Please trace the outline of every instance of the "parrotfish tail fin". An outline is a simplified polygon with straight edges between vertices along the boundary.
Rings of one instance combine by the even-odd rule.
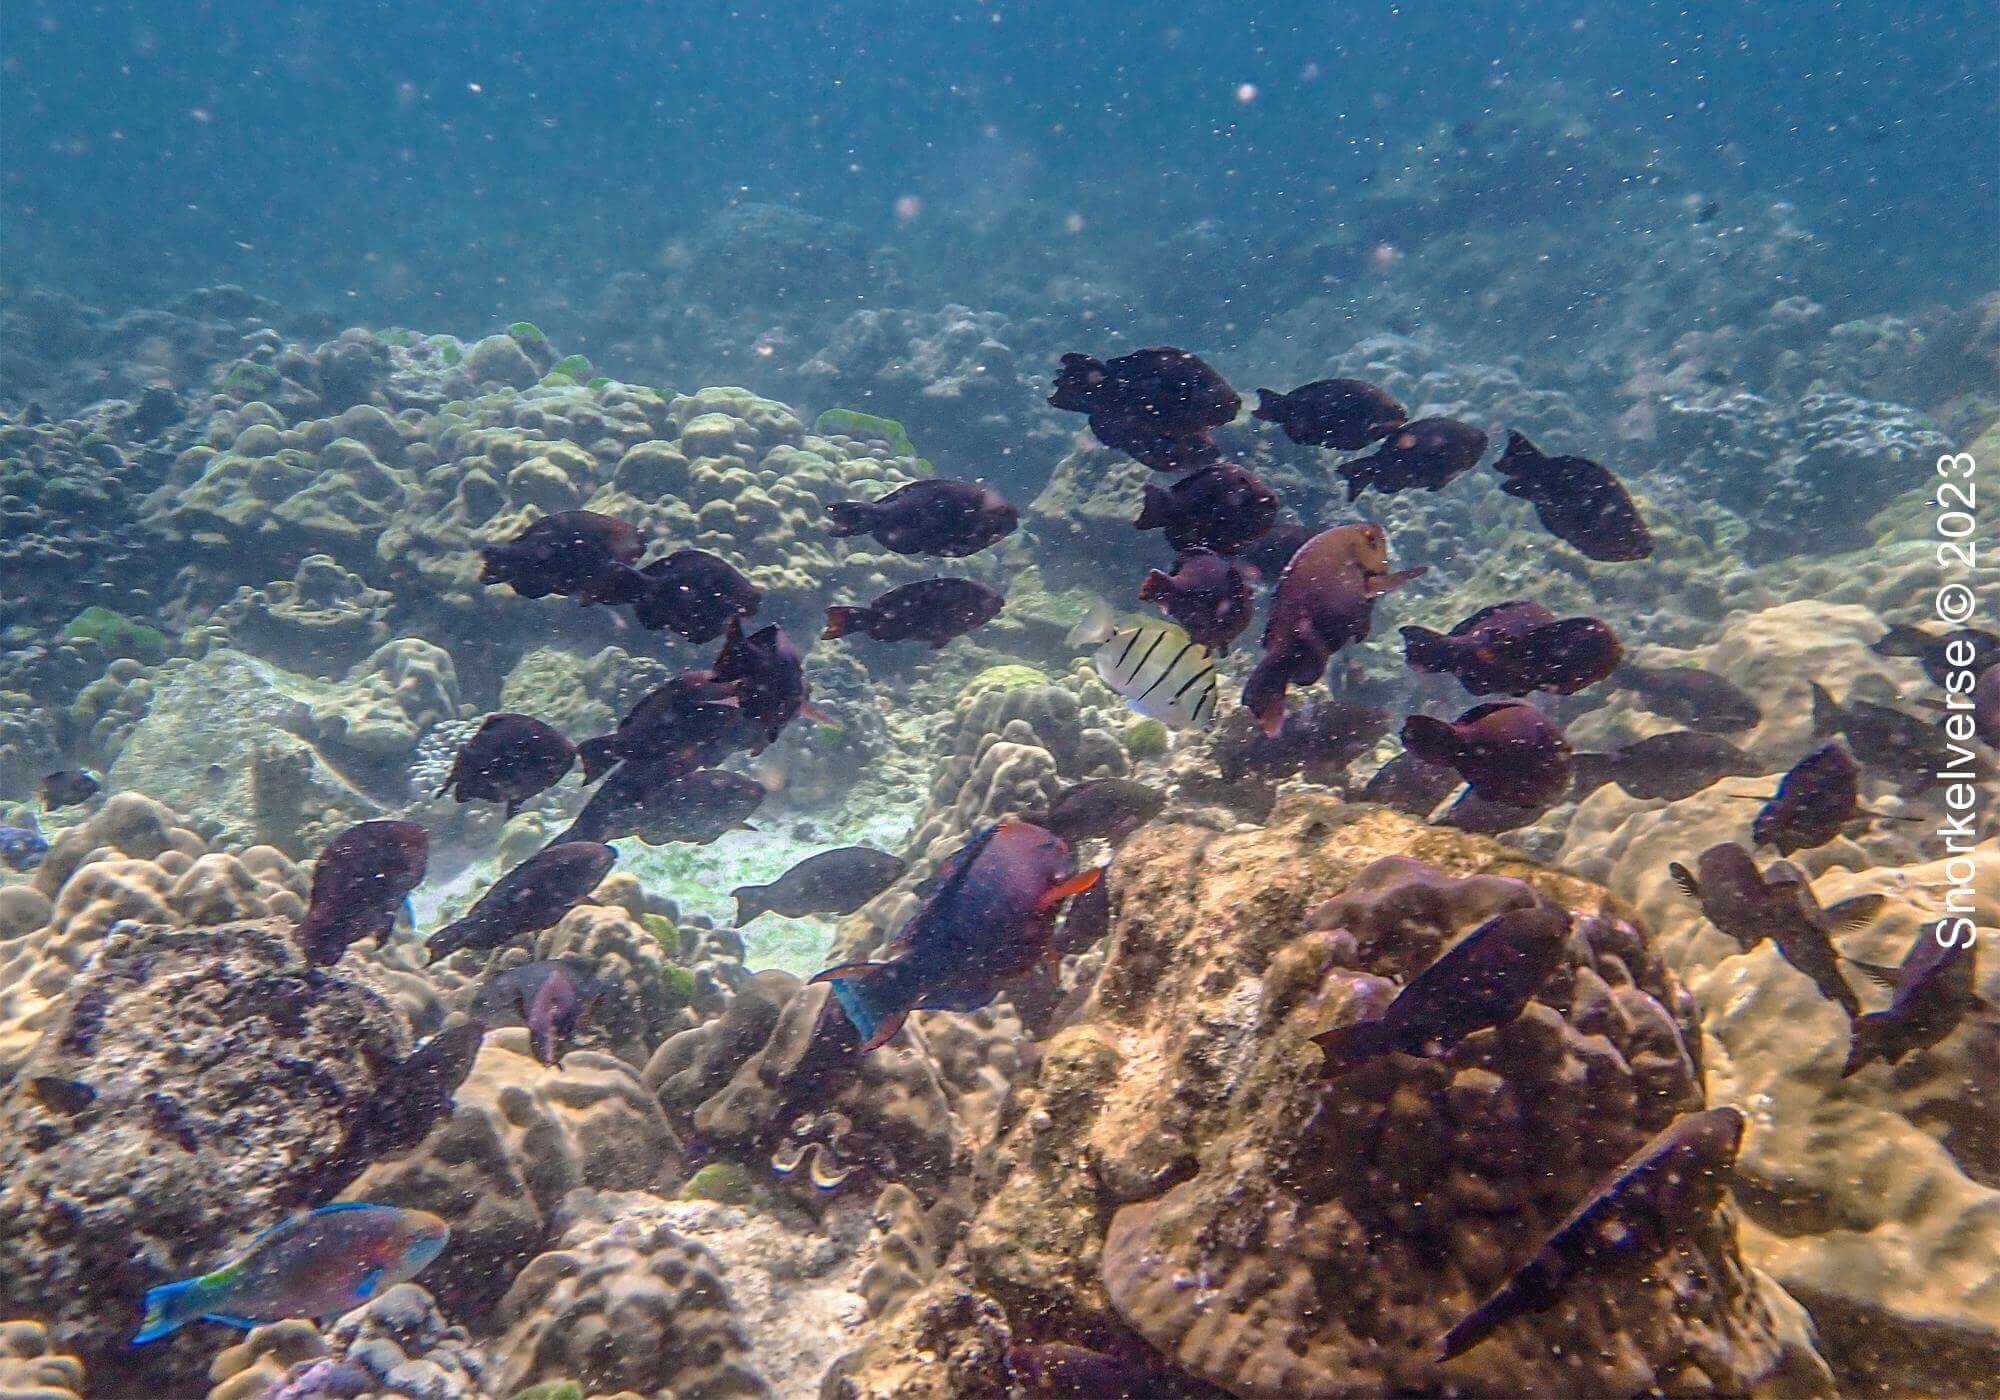
[[[1040,899],[1037,904],[1038,912],[1046,914],[1052,912],[1065,901],[1095,885],[1104,873],[1103,867],[1091,867],[1072,876],[1051,887]]]
[[[1093,600],[1084,618],[1074,625],[1066,635],[1066,644],[1072,647],[1095,647],[1107,641],[1115,632],[1115,615],[1109,605],[1100,598]]]
[[[736,903],[735,927],[740,930],[769,909],[761,899],[768,887],[759,885],[747,885],[733,890],[732,895]]]
[[[1890,624],[1889,630],[1869,648],[1875,654],[1890,657],[1912,657],[1921,655],[1925,644],[1932,640],[1928,634],[1906,624]]]
[[[1267,653],[1252,669],[1243,686],[1241,702],[1254,715],[1265,737],[1275,738],[1282,730],[1285,718],[1285,699],[1286,683],[1281,667],[1272,664],[1271,654]]]
[[[835,998],[863,1041],[859,1053],[867,1053],[887,1042],[902,1026],[909,1008],[904,1004],[902,980],[894,963],[863,963],[840,964],[818,974],[810,981],[830,983]]]
[[[583,766],[583,780],[586,785],[594,783],[607,772],[618,760],[613,750],[614,736],[607,735],[585,741],[576,747]]]
[[[1398,587],[1422,576],[1428,571],[1428,566],[1415,566],[1408,569],[1369,578],[1366,585],[1366,593],[1372,598],[1378,598]]]
[[[1692,871],[1681,862],[1669,862],[1668,869],[1670,876],[1679,889],[1690,898],[1699,902],[1701,896],[1698,880]]]
[[[1813,737],[1823,737],[1836,734],[1840,731],[1843,716],[1839,706],[1817,682],[1809,682],[1811,688]]]
[[[1885,1058],[1883,1027],[1883,1013],[1870,1013],[1856,1018],[1852,1024],[1849,1052],[1841,1072],[1841,1078],[1851,1077],[1876,1060]]]
[[[1504,472],[1510,468],[1517,472],[1531,472],[1547,459],[1537,446],[1522,433],[1510,429],[1506,446],[1497,466]]]
[[[1851,897],[1829,906],[1824,911],[1829,928],[1836,933],[1846,933],[1862,928],[1876,919],[1887,901],[1887,896],[1879,892]],[[1857,967],[1867,969],[1867,965],[1856,963]]]
[[[1252,410],[1252,417],[1261,421],[1277,421],[1277,406],[1285,396],[1267,388],[1259,388],[1257,392],[1259,403]]]
[[[1172,580],[1168,574],[1158,569],[1148,571],[1141,583],[1137,596],[1141,601],[1156,602],[1165,597],[1171,592]]]
[[[825,508],[830,520],[830,531],[836,538],[845,538],[865,533],[870,529],[873,507],[870,503],[855,501],[830,502]]]
[[[131,1345],[142,1345],[162,1338],[203,1313],[202,1298],[198,1291],[201,1280],[197,1278],[163,1285],[149,1289],[144,1296],[144,1313],[140,1330],[132,1338]]]
[[[1898,967],[1871,963],[1851,958],[1845,958],[1847,963],[1877,985],[1892,991],[1900,987],[1901,973]]]
[[[1412,668],[1429,673],[1439,673],[1446,669],[1449,661],[1448,639],[1444,634],[1417,625],[1406,625],[1399,629],[1405,645],[1405,662]]]
[[[1333,1078],[1345,1073],[1388,1049],[1388,1037],[1385,1024],[1379,1017],[1335,1028],[1314,1037],[1314,1042],[1323,1053],[1322,1077]]]
[[[1142,510],[1135,523],[1135,528],[1142,530],[1165,527],[1170,514],[1172,499],[1168,492],[1151,482],[1144,484]]]
[[[826,621],[822,639],[836,639],[847,635],[851,632],[865,627],[871,615],[869,608],[858,606],[828,606],[826,610]]]

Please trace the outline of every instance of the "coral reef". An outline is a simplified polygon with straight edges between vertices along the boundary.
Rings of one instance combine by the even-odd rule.
[[[375,1394],[421,1400],[475,1400],[490,1393],[490,1363],[462,1328],[450,1325],[426,1290],[410,1282],[397,1285],[329,1324],[324,1333],[307,1320],[293,1319],[252,1328],[242,1341],[217,1353],[210,1367],[208,1400],[255,1400],[266,1395]]]

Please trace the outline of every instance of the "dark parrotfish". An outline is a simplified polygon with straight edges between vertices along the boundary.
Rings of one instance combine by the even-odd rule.
[[[1815,737],[1844,737],[1852,754],[1864,768],[1879,770],[1897,783],[1902,792],[1921,793],[1939,781],[1952,760],[1950,744],[1934,720],[1914,716],[1885,705],[1853,700],[1843,708],[1816,682],[1811,684],[1813,731]],[[1985,775],[1982,765],[1966,769],[1968,779]]]
[[[851,846],[820,852],[794,865],[776,880],[765,884],[739,886],[731,892],[736,904],[735,926],[741,929],[768,911],[791,919],[817,915],[849,915],[888,888],[906,871],[907,863],[899,857],[864,846]]]
[[[834,536],[843,538],[869,533],[884,547],[899,554],[962,557],[974,554],[1012,533],[1018,526],[1018,512],[997,491],[976,482],[933,478],[908,484],[871,503],[855,501],[834,502],[826,506]]]
[[[1313,382],[1283,394],[1267,389],[1258,389],[1259,404],[1252,411],[1253,418],[1278,424],[1293,443],[1353,451],[1380,439],[1404,424],[1408,416],[1403,406],[1382,388],[1357,379],[1335,378]]]
[[[387,820],[362,822],[343,831],[328,843],[315,863],[309,906],[297,929],[297,938],[309,962],[320,967],[337,962],[351,942],[364,937],[386,937],[404,900],[421,882],[427,868],[429,833],[417,823]]]
[[[631,603],[643,594],[643,578],[633,566],[645,552],[645,543],[636,525],[595,512],[576,510],[553,513],[533,521],[512,539],[483,550],[482,584],[508,583],[523,597],[536,598],[557,594],[574,597],[581,603]]]
[[[646,693],[620,721],[613,733],[588,740],[578,746],[585,783],[594,783],[621,760],[677,761],[685,772],[719,761],[728,751],[742,721],[734,682],[717,680],[711,671],[690,669]]]
[[[1182,550],[1171,573],[1155,569],[1146,573],[1138,592],[1140,600],[1153,603],[1183,628],[1192,640],[1218,653],[1226,652],[1230,643],[1248,627],[1254,611],[1254,599],[1249,579],[1240,565],[1208,548]]]
[[[1501,491],[1530,502],[1545,529],[1600,563],[1633,561],[1651,557],[1654,545],[1651,534],[1628,492],[1613,474],[1592,460],[1572,456],[1548,457],[1520,432],[1509,432],[1507,448],[1494,467],[1505,479]]]
[[[1245,546],[1238,554],[1245,566],[1253,569],[1264,579],[1278,579],[1299,550],[1318,532],[1296,520],[1282,519],[1267,532]]]
[[[1948,919],[1920,932],[1897,968],[1858,964],[1872,979],[1892,989],[1893,1000],[1887,1009],[1862,1015],[1854,1022],[1849,1053],[1841,1077],[1851,1076],[1878,1059],[1895,1066],[1909,1054],[1930,1049],[1952,1033],[1969,1011],[1989,1012],[1993,1009],[1977,992],[1976,943],[1970,936],[1945,942],[1939,937],[1951,925]]]
[[[1075,352],[1063,355],[1049,403],[1058,409],[1087,413],[1093,433],[1106,445],[1125,452],[1155,470],[1186,471],[1214,462],[1220,454],[1209,436],[1212,429],[1233,421],[1241,407],[1241,399],[1220,375],[1194,354],[1172,347],[1152,347],[1104,362]]]
[[[1379,1016],[1334,1028],[1312,1038],[1323,1054],[1322,1076],[1336,1077],[1373,1058],[1394,1051],[1418,1056],[1434,1045],[1450,1046],[1478,1031],[1507,1025],[1517,1018],[1562,958],[1571,924],[1568,911],[1546,902],[1497,914],[1466,935],[1411,980]]]
[[[529,716],[506,712],[489,715],[461,749],[437,794],[453,793],[456,801],[480,800],[505,803],[505,814],[510,820],[525,801],[550,788],[575,766],[575,749],[555,727]]]
[[[1335,470],[1346,482],[1349,502],[1372,488],[1389,494],[1415,488],[1437,491],[1475,465],[1485,450],[1489,439],[1484,432],[1455,419],[1429,418],[1407,422],[1390,432],[1373,454],[1339,463]]]
[[[1409,815],[1428,817],[1463,781],[1451,767],[1426,762],[1407,750],[1392,758],[1372,775],[1360,790],[1362,800],[1380,803]]]
[[[1545,808],[1540,806],[1521,806],[1489,801],[1473,791],[1467,789],[1449,807],[1435,816],[1434,825],[1482,834],[1495,835],[1531,824],[1538,820]]]
[[[1512,1319],[1552,1307],[1572,1281],[1585,1274],[1626,1277],[1640,1273],[1710,1217],[1719,1205],[1741,1141],[1745,1117],[1735,1108],[1721,1107],[1681,1116],[1626,1160],[1566,1219],[1498,1291],[1448,1331],[1439,1343],[1438,1358],[1445,1361],[1465,1353]]]
[[[1519,807],[1545,807],[1563,794],[1573,778],[1572,750],[1554,721],[1532,706],[1515,700],[1477,705],[1450,723],[1421,715],[1407,717],[1401,733],[1406,747],[1422,761],[1451,767],[1486,801]]]
[[[631,836],[653,845],[673,843],[709,844],[730,830],[741,829],[766,795],[764,787],[748,777],[718,769],[689,769],[679,753],[669,752],[619,763],[556,842],[604,842]]]
[[[703,550],[682,549],[639,570],[645,581],[644,591],[633,602],[633,618],[646,630],[669,628],[691,641],[702,644],[720,636],[732,618],[756,613],[762,602],[762,591],[725,559]]]
[[[1046,829],[1023,822],[986,827],[955,854],[931,885],[926,901],[896,935],[888,961],[843,964],[817,974],[813,982],[831,982],[837,1001],[862,1039],[864,1053],[889,1040],[912,1009],[971,1011],[989,1004],[1004,983],[1053,959],[1052,928],[1065,900],[1086,889],[1101,876],[1097,869],[1073,874],[1067,843]]]
[[[1511,601],[1489,606],[1464,619],[1447,634],[1416,626],[1401,627],[1407,665],[1422,672],[1454,675],[1472,695],[1523,695],[1539,690],[1570,695],[1608,677],[1622,658],[1622,647],[1609,625],[1591,616],[1559,619],[1543,605],[1530,601]]]
[[[1575,795],[1580,797],[1608,783],[1615,783],[1632,796],[1643,799],[1682,800],[1713,785],[1723,777],[1751,775],[1762,771],[1762,764],[1723,737],[1694,730],[1681,730],[1651,736],[1607,753],[1585,752],[1575,753]]]
[[[553,1068],[570,1047],[580,1026],[596,1013],[608,994],[608,988],[596,981],[594,965],[582,958],[560,958],[526,963],[491,976],[477,988],[470,1006],[471,1015],[491,1025],[520,1024],[528,1029],[531,1051],[539,1063]]]
[[[335,1193],[371,1162],[416,1146],[454,1107],[454,1098],[476,1059],[486,1027],[484,1021],[470,1019],[451,1022],[396,1065],[388,1069],[345,1132],[339,1149],[312,1197]]]
[[[775,623],[745,637],[739,619],[732,618],[726,628],[723,646],[710,669],[713,681],[733,685],[740,712],[765,743],[773,742],[792,719],[803,712],[813,719],[821,716],[811,705],[801,655],[783,630]]]
[[[1019,1393],[1031,1400],[1149,1400],[1161,1394],[1156,1372],[1145,1366],[1089,1348],[1063,1342],[1013,1343],[1006,1348],[1004,1359],[1010,1380]]]
[[[1149,482],[1143,488],[1143,505],[1134,527],[1140,530],[1161,529],[1169,545],[1176,550],[1209,549],[1221,554],[1234,554],[1266,532],[1276,520],[1279,499],[1259,477],[1238,463],[1220,462],[1189,474],[1164,488]]]
[[[1769,937],[1784,958],[1853,1019],[1861,1014],[1860,1002],[1840,972],[1840,958],[1831,941],[1833,933],[1865,923],[1880,911],[1882,896],[1864,895],[1823,910],[1802,873],[1786,862],[1778,862],[1767,872],[1759,872],[1749,851],[1735,843],[1721,843],[1701,853],[1694,872],[1675,862],[1668,869],[1678,885],[1701,904],[1705,917],[1747,952]]]
[[[1069,786],[1046,811],[1031,820],[1071,843],[1100,838],[1115,843],[1157,816],[1165,808],[1165,794],[1152,787],[1126,778],[1092,779]]]
[[[99,775],[83,769],[72,769],[46,774],[41,782],[39,793],[43,810],[54,810],[87,802],[103,788],[103,780]]]
[[[502,875],[461,919],[434,932],[428,942],[434,959],[464,948],[490,950],[529,933],[553,926],[598,885],[616,860],[616,852],[606,845],[585,841],[566,841],[548,846]]]
[[[935,649],[986,624],[999,614],[1005,602],[1004,596],[988,586],[970,579],[943,577],[922,580],[892,588],[864,606],[844,605],[828,606],[822,639],[833,639],[857,633],[885,642],[914,640],[927,642]]]
[[[1332,527],[1314,536],[1290,559],[1274,590],[1263,638],[1264,653],[1245,681],[1241,702],[1250,709],[1267,735],[1275,736],[1283,726],[1287,688],[1314,684],[1322,678],[1333,655],[1345,646],[1366,639],[1372,627],[1374,602],[1383,594],[1425,572],[1421,567],[1390,573],[1386,535],[1379,524],[1370,522]]]
[[[1649,667],[1627,662],[1614,671],[1612,681],[1636,692],[1652,712],[1677,720],[1693,729],[1714,733],[1733,733],[1756,727],[1762,720],[1761,710],[1754,700],[1724,677],[1697,667]]]
[[[1775,794],[1763,805],[1753,823],[1753,838],[1758,845],[1774,845],[1784,856],[1830,842],[1859,812],[1860,766],[1837,739],[1807,754],[1784,775]]]
[[[1343,699],[1320,701],[1299,710],[1288,710],[1277,735],[1266,735],[1248,710],[1238,708],[1220,725],[1210,743],[1221,777],[1232,784],[1249,775],[1275,782],[1298,774],[1318,784],[1338,782],[1348,765],[1365,752],[1388,730],[1389,715],[1377,708]],[[1457,782],[1451,778],[1446,790]]]
[[[1881,656],[1916,658],[1933,684],[1944,686],[1952,672],[1964,670],[1981,677],[2000,664],[2000,636],[1979,628],[1962,628],[1940,634],[1933,634],[1900,622],[1894,625],[1869,649]],[[1964,657],[1963,665],[1953,661],[1953,657]]]

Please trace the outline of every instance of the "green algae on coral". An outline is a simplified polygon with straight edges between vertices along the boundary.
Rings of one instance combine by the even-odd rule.
[[[933,469],[928,461],[917,456],[916,448],[901,423],[893,419],[844,408],[830,408],[819,414],[814,423],[814,431],[822,436],[836,434],[850,437],[879,439],[886,442],[895,456],[915,459],[922,475],[930,475]]]
[[[531,344],[545,343],[546,337],[534,323],[526,321],[521,321],[508,324],[505,331],[516,340]]]
[[[1164,754],[1168,747],[1168,730],[1166,725],[1158,719],[1146,718],[1139,721],[1125,731],[1124,742],[1128,754],[1135,759],[1157,757]]]
[[[150,663],[157,663],[165,658],[168,648],[167,637],[156,628],[135,621],[115,611],[98,606],[86,607],[64,627],[63,635],[69,639],[94,641],[113,657],[129,657]]]
[[[671,961],[662,966],[661,979],[667,1002],[667,1009],[670,1014],[693,1003],[697,985],[693,970]],[[679,942],[677,930],[674,936],[675,945]]]
[[[544,1381],[517,1392],[510,1400],[584,1400],[584,1389],[578,1381],[565,1379],[558,1381]]]
[[[755,1197],[755,1185],[742,1167],[733,1162],[715,1161],[705,1165],[695,1172],[680,1192],[683,1198],[715,1201],[724,1204],[746,1204]]]
[[[588,376],[591,366],[588,357],[580,354],[571,354],[557,360],[551,365],[542,383],[555,385],[580,384]]]
[[[1011,691],[1049,684],[1050,676],[1033,666],[1019,663],[1006,663],[990,667],[980,672],[959,689],[955,698],[954,707],[989,691]]]

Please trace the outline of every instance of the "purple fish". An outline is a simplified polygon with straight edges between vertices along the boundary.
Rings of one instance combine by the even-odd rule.
[[[636,758],[658,759],[669,754],[686,772],[719,761],[728,752],[742,722],[735,682],[718,681],[709,670],[688,670],[646,693],[622,719],[613,733],[588,740],[578,746],[585,784],[594,783],[619,762]]]
[[[328,842],[315,865],[309,906],[296,934],[309,963],[323,967],[337,962],[351,942],[361,938],[386,936],[402,903],[423,879],[427,868],[429,832],[412,822],[384,820],[364,822],[348,828]]]
[[[764,743],[773,742],[792,719],[803,712],[812,718],[822,718],[810,704],[809,689],[799,651],[776,623],[746,637],[737,618],[731,618],[725,631],[724,643],[711,669],[712,680],[732,686],[742,715],[759,732]]]
[[[575,766],[575,749],[556,728],[530,716],[505,712],[489,715],[456,756],[450,772],[438,790],[438,797],[450,791],[458,802],[481,800],[505,803],[505,816],[511,819],[525,801],[553,786]]]
[[[1879,1058],[1894,1066],[1911,1053],[1930,1049],[1951,1034],[1968,1011],[1989,1012],[1993,1009],[1978,993],[1975,938],[1947,918],[1920,933],[1897,968],[1856,963],[1868,976],[1893,990],[1893,1001],[1887,1009],[1862,1015],[1853,1024],[1850,1049],[1841,1077],[1849,1077]]]
[[[1006,601],[1000,593],[976,581],[959,578],[931,578],[892,588],[866,605],[828,606],[822,639],[836,639],[856,632],[884,642],[915,640],[927,642],[935,649],[980,627],[998,615]]]
[[[1364,447],[1402,426],[1408,418],[1404,407],[1387,392],[1365,381],[1345,378],[1319,380],[1283,394],[1259,388],[1259,405],[1251,411],[1254,418],[1278,424],[1293,443],[1353,451]]]
[[[1168,544],[1176,550],[1210,549],[1220,554],[1234,554],[1266,532],[1276,520],[1279,502],[1274,492],[1255,474],[1237,463],[1219,462],[1186,475],[1165,489],[1149,481],[1143,488],[1143,505],[1134,527],[1140,530],[1161,529]]]
[[[1422,761],[1450,767],[1470,784],[1473,792],[1486,801],[1516,807],[1545,807],[1559,798],[1572,782],[1573,764],[1570,747],[1555,722],[1532,706],[1516,700],[1477,705],[1450,722],[1419,715],[1407,717],[1401,734],[1406,747]]]
[[[1106,445],[1125,452],[1157,471],[1188,471],[1215,461],[1220,454],[1209,435],[1212,429],[1232,422],[1241,408],[1241,399],[1223,378],[1197,356],[1174,347],[1152,347],[1104,362],[1075,352],[1063,355],[1049,404],[1059,409],[1087,413],[1093,433]]]
[[[555,594],[572,596],[580,603],[634,603],[644,591],[643,577],[633,566],[646,550],[640,531],[631,523],[595,512],[579,510],[559,512],[536,519],[511,539],[483,550],[482,584],[507,583],[523,597],[539,598]]]
[[[589,842],[569,842],[550,845],[508,871],[485,892],[464,917],[434,932],[428,941],[432,958],[441,957],[463,948],[490,949],[555,924],[598,885],[616,860],[616,852],[606,845]]]
[[[669,628],[693,642],[704,643],[720,636],[731,619],[756,613],[762,602],[762,591],[729,562],[707,551],[682,549],[639,570],[645,581],[643,592],[633,602],[635,620],[648,631]]]
[[[1401,627],[1407,665],[1422,672],[1454,675],[1472,695],[1523,695],[1539,690],[1568,695],[1610,676],[1622,656],[1622,648],[1610,626],[1592,617],[1557,618],[1542,604],[1518,600],[1493,605],[1471,615],[1444,634],[1418,626]]]
[[[1430,418],[1410,421],[1392,430],[1373,454],[1342,462],[1334,469],[1346,482],[1350,503],[1371,488],[1390,494],[1417,487],[1435,492],[1475,465],[1487,446],[1487,434],[1456,419]]]
[[[882,546],[899,554],[962,557],[977,553],[1012,533],[1018,526],[1018,512],[997,491],[976,482],[937,478],[907,484],[875,502],[837,501],[826,506],[836,538],[871,533]]]
[[[1510,432],[1507,448],[1494,467],[1504,478],[1502,491],[1530,502],[1544,528],[1595,561],[1606,562],[1634,561],[1650,557],[1654,548],[1652,536],[1628,492],[1613,474],[1595,462],[1577,456],[1548,457],[1520,432]]]
[[[1218,653],[1226,652],[1230,643],[1248,627],[1254,611],[1254,600],[1249,580],[1241,566],[1208,548],[1183,550],[1170,573],[1152,569],[1143,578],[1138,595],[1141,600],[1154,603],[1196,642]]]

